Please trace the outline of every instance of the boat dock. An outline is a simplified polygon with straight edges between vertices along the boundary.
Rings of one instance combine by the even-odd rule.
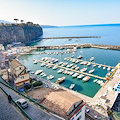
[[[35,61],[48,64],[54,66],[64,69],[78,73],[82,74],[93,77],[99,79],[106,80],[106,78],[98,76],[91,74],[79,71],[68,68],[60,66],[53,64],[43,61],[34,59]]]
[[[91,63],[91,64],[100,66],[105,67],[109,67],[107,68],[111,67],[109,68],[114,68],[116,67],[105,65],[101,64],[88,61],[81,60],[69,57],[66,58],[71,59],[79,60],[80,62],[84,62]]]

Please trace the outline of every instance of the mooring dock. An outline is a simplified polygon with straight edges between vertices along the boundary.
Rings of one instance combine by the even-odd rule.
[[[64,69],[78,73],[82,74],[93,77],[99,79],[106,80],[106,78],[98,76],[91,74],[79,71],[68,68],[60,66],[50,63],[43,61],[34,59],[35,61],[48,64],[54,66]]]

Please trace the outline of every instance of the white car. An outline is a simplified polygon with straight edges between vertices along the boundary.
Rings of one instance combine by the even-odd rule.
[[[26,100],[22,98],[20,99],[19,99],[15,102],[23,108],[29,107],[28,106],[28,104]]]

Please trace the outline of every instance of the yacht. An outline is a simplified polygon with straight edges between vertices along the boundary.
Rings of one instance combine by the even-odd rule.
[[[44,70],[38,70],[34,73],[37,75],[38,75]]]
[[[71,84],[69,88],[69,89],[73,89],[75,85],[76,84]]]
[[[91,56],[90,61],[94,61],[94,57],[92,57]]]
[[[107,68],[105,67],[104,65],[103,69]]]
[[[96,70],[94,69],[93,69],[89,71],[90,74],[94,72]]]
[[[77,77],[79,74],[80,73],[75,73],[71,76],[73,77]]]
[[[87,68],[84,68],[79,71],[83,72],[87,71]]]
[[[85,77],[81,80],[85,81],[89,81],[90,77],[88,76]]]
[[[83,56],[80,55],[76,58],[80,59],[84,57]]]
[[[92,64],[89,62],[88,61],[87,66],[90,66]]]
[[[58,78],[56,82],[57,83],[62,83],[65,79],[65,77],[60,77],[62,78]]]
[[[55,70],[59,67],[55,66],[51,69]]]
[[[81,74],[76,78],[81,79],[86,75]]]

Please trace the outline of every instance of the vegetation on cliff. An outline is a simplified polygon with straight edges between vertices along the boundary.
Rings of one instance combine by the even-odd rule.
[[[24,42],[22,43],[30,42],[36,39],[43,34],[42,28],[37,24],[33,24],[32,22],[26,22],[28,23],[13,24],[6,23],[6,24],[1,23],[0,26],[0,44],[5,44],[3,45],[9,44],[13,42]]]

